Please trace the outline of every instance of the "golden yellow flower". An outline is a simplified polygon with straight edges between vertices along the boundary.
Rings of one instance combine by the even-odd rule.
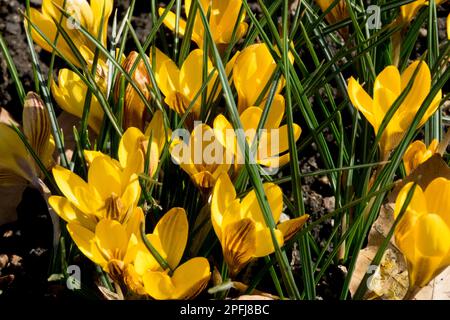
[[[171,152],[172,158],[185,172],[189,174],[193,182],[201,189],[208,189],[213,187],[220,174],[229,170],[232,158],[226,154],[226,150],[222,146],[217,139],[214,131],[207,124],[199,124],[194,129],[191,134],[190,138],[188,142],[184,142],[179,139],[174,140],[171,146]]]
[[[446,21],[447,27],[447,37],[450,41],[450,14],[449,14]]]
[[[180,69],[177,66],[171,59],[155,47],[155,75],[157,84],[161,91],[164,95],[166,104],[173,110],[182,115],[185,113],[191,102],[193,102],[193,106],[192,110],[195,119],[199,119],[201,108],[201,103],[202,95],[199,95],[194,102],[194,99],[200,90],[203,84],[203,51],[199,49],[192,51],[186,59]],[[218,74],[210,60],[208,58],[207,69],[207,77],[213,71],[213,75],[207,86],[207,100],[210,99],[216,78]],[[226,70],[227,74],[230,73],[235,61],[237,54],[227,63]],[[214,100],[218,97],[221,90],[221,86],[219,83],[219,87],[213,98]],[[152,50],[149,57],[152,61]]]
[[[257,149],[255,153],[255,161],[259,164],[271,168],[277,168],[282,166],[289,162],[290,157],[288,152],[289,146],[287,125],[280,126],[285,110],[285,101],[282,95],[276,95],[274,99],[265,124],[262,128]],[[218,115],[214,121],[214,128],[217,139],[227,150],[235,156],[237,167],[244,163],[244,157],[239,146],[232,126],[226,118],[222,115]],[[250,148],[254,142],[257,132],[258,125],[262,117],[263,109],[259,107],[249,107],[239,115],[247,141]],[[301,128],[297,124],[293,124],[294,138],[298,140],[301,133]]]
[[[386,114],[395,101],[406,87],[418,67],[418,70],[412,86],[409,92],[383,132],[380,143],[382,159],[387,159],[391,151],[396,148],[411,124],[419,109],[430,91],[431,85],[431,74],[426,62],[415,61],[400,75],[399,70],[394,66],[388,66],[378,75],[375,81],[374,87],[373,100],[355,79],[351,77],[348,84],[348,91],[351,102],[360,112],[362,112],[377,134],[380,126]],[[425,114],[419,123],[419,127],[423,125],[433,113],[437,110],[443,93],[439,91],[428,108]]]
[[[139,244],[134,262],[134,267],[131,271],[133,275],[132,280],[142,279],[139,282],[135,282],[133,286],[135,288],[143,287],[144,292],[153,298],[161,300],[170,299],[188,299],[193,298],[199,294],[206,286],[210,278],[210,267],[207,259],[200,257],[193,258],[179,265],[186,247],[188,236],[188,221],[184,208],[173,208],[164,215],[157,224],[153,232],[146,235],[147,239],[157,251],[162,258],[167,262],[170,269],[163,270],[155,258],[144,245],[143,242]]]
[[[345,19],[349,16],[345,0],[340,0],[330,11],[325,17],[330,24],[336,24],[336,23]],[[324,12],[329,8],[331,4],[333,4],[334,0],[315,0],[315,1],[319,6],[321,8],[322,12]]]
[[[51,86],[52,95],[59,106],[65,111],[79,118],[82,118],[87,91],[87,86],[77,74],[68,69],[60,69],[58,76],[58,84],[53,79]],[[104,113],[102,108],[96,97],[92,95],[89,113],[88,124],[96,133],[99,133],[102,124]],[[106,91],[106,83],[98,76],[98,84],[101,90]]]
[[[450,181],[443,178],[437,178],[430,183],[423,191],[420,186],[416,186],[413,196],[402,219],[395,230],[395,240],[397,245],[404,255],[407,261],[410,283],[410,289],[424,287],[445,268],[450,265]],[[397,218],[411,188],[414,183],[408,183],[401,190],[397,198],[395,206],[394,217]]]
[[[86,182],[73,172],[57,165],[53,170],[55,181],[64,196],[51,196],[48,201],[57,214],[66,221],[79,223],[89,230],[94,230],[95,226],[101,219],[106,218],[123,223],[127,221],[137,205],[141,190],[137,174],[139,169],[143,168],[143,155],[139,158],[134,155],[135,151],[119,150],[119,162],[99,152],[86,152],[87,158],[91,160],[88,173],[88,181]]]
[[[264,217],[257,200],[255,190],[250,191],[241,201],[237,196],[236,191],[228,175],[224,173],[219,178],[213,190],[211,205],[211,219],[214,230],[221,243],[223,252],[224,258],[227,263],[232,276],[237,274],[252,258],[261,257],[265,256],[275,251],[269,227],[267,227]],[[293,236],[303,225],[310,216],[305,215],[281,223],[273,230],[279,246],[282,246],[286,240]],[[278,223],[282,212],[283,202],[282,190],[276,185],[272,183],[265,183],[263,186],[275,223]]]
[[[166,143],[171,134],[171,130],[165,127],[163,119],[163,115],[161,111],[157,110],[154,114],[144,133],[140,129],[133,127],[128,128],[125,132],[120,142],[118,151],[119,159],[122,168],[127,168],[132,173],[142,173],[144,170],[144,163],[139,159],[145,159],[149,156],[149,173],[150,177],[153,177],[157,170],[160,157],[161,156]]]
[[[0,185],[4,186],[11,185],[17,185],[29,182],[33,182],[34,178],[41,178],[45,175],[40,169],[20,138],[13,128],[4,123],[0,123]],[[33,92],[29,92],[25,99],[22,120],[22,131],[28,142],[45,167],[48,169],[53,165],[53,160],[52,156],[55,148],[54,140],[51,131],[51,125],[49,116],[43,102],[39,96]]]
[[[104,218],[99,221],[94,230],[92,230],[76,222],[71,222],[67,224],[67,228],[73,240],[82,253],[108,273],[114,281],[123,282],[125,272],[129,266],[134,260],[137,250],[140,223],[142,223],[144,219],[143,213],[141,208],[135,208],[133,213],[127,223],[123,225],[115,220]]]
[[[435,138],[430,144],[428,148],[426,146],[422,141],[418,140],[413,142],[407,149],[403,157],[403,160],[406,173],[408,175],[416,169],[419,165],[423,163],[436,153],[439,142]]]
[[[238,94],[238,109],[241,114],[248,107],[254,106],[266,86],[271,80],[276,69],[277,64],[270,52],[268,47],[263,43],[248,46],[242,51],[237,58],[233,68],[233,82]],[[284,78],[282,77],[278,85],[276,93],[280,93],[280,92],[284,85]],[[267,90],[263,100],[267,98],[269,90]]]
[[[221,48],[231,42],[233,31],[239,17],[239,12],[242,5],[242,0],[230,0],[226,1],[216,0],[200,0],[201,5],[206,15],[211,8],[211,13],[209,21],[209,25],[214,42]],[[192,33],[192,40],[197,44],[199,48],[203,48],[204,34],[204,27],[201,19],[201,15],[197,10]],[[237,28],[236,36],[236,40],[241,39],[247,31],[248,27],[247,23],[244,22],[245,18],[245,10]],[[163,21],[166,26],[174,32],[175,32],[176,16],[173,12],[169,12]],[[180,18],[179,25],[179,34],[184,36],[186,28],[186,21]],[[186,17],[189,17],[190,9],[192,4],[192,0],[184,0]],[[162,15],[165,9],[161,8],[159,10],[159,14]]]
[[[400,21],[404,23],[409,23],[414,19],[421,8],[429,4],[429,1],[423,0],[417,0],[400,7]],[[439,5],[444,0],[435,0],[436,5]]]
[[[106,47],[107,30],[108,20],[112,12],[113,4],[113,0],[91,0],[89,4],[87,0],[42,0],[42,11],[32,8],[30,10],[30,20],[53,43],[57,40],[56,46],[67,59],[76,66],[80,66],[79,62],[62,35],[58,31],[57,25],[61,20],[61,25],[75,45],[81,52],[88,62],[96,48],[94,44],[79,31],[79,26],[83,26],[93,37],[98,38],[101,27],[102,31],[100,37],[102,44]],[[32,28],[32,37],[34,41],[46,51],[53,52],[52,48],[38,32]],[[71,15],[71,19],[66,18],[61,14],[60,7]],[[103,13],[103,26],[101,26],[102,18]]]

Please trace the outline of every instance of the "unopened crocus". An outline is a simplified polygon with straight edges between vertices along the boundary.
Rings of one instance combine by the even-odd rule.
[[[36,178],[43,178],[44,174],[19,136],[9,124],[0,123],[0,185],[5,186],[33,183]],[[55,148],[54,138],[51,132],[51,125],[49,116],[43,102],[39,96],[33,92],[29,92],[25,99],[22,117],[22,132],[27,141],[46,169],[50,169],[54,164],[52,156]]]
[[[423,190],[420,186],[416,186],[410,202],[395,231],[395,241],[398,247],[404,255],[407,261],[410,286],[409,291],[413,292],[418,289],[425,286],[450,264],[450,180],[443,178],[436,178]],[[412,182],[405,185],[401,190],[397,198],[395,205],[394,217],[397,218],[407,198],[407,196],[413,185]]]
[[[125,81],[124,96],[123,124],[123,128],[126,129],[130,127],[135,127],[144,130],[147,112],[145,104],[141,97],[133,87],[132,85],[126,82],[124,78],[118,75],[116,79],[115,96],[117,101],[121,88],[121,81]],[[147,101],[150,99],[150,90],[149,90],[151,81],[144,62],[142,59],[148,59],[148,57],[142,57],[138,62],[133,72],[130,76],[135,84]],[[123,62],[122,66],[127,73],[130,73],[135,64],[139,54],[133,50]]]
[[[349,17],[346,2],[345,0],[339,0],[335,5],[328,13],[325,17],[330,24],[335,24]],[[323,12],[327,11],[329,8],[334,2],[334,0],[315,0],[315,1],[319,6]]]
[[[58,82],[52,81],[51,87],[52,95],[59,106],[65,111],[81,119],[83,115],[85,101],[88,90],[86,85],[80,77],[74,72],[68,69],[61,69],[58,74]],[[96,133],[99,133],[102,124],[104,113],[102,108],[95,95],[92,94],[89,112],[88,123],[89,127]],[[99,77],[97,82],[101,90],[106,91],[106,84],[104,80]]]
[[[212,34],[213,40],[218,47],[222,49],[231,42],[234,29],[237,23],[236,34],[236,40],[240,40],[244,36],[249,26],[244,22],[245,18],[245,10],[239,20],[239,14],[242,4],[242,0],[230,0],[226,1],[220,0],[200,0],[199,2],[206,16],[211,9],[209,21],[209,27]],[[204,46],[204,28],[200,13],[197,8],[197,13],[194,22],[191,39],[202,49]],[[163,21],[166,26],[174,32],[176,31],[176,16],[173,12],[169,12]],[[178,31],[180,35],[184,36],[186,29],[186,21],[180,18]],[[185,12],[188,19],[191,11],[192,0],[185,0]],[[159,14],[162,15],[165,9],[159,8]]]
[[[160,263],[146,247],[141,243],[138,247],[133,266],[130,270],[133,274],[128,279],[134,282],[130,285],[138,292],[144,292],[153,298],[158,300],[175,299],[191,299],[198,295],[206,286],[211,276],[209,263],[207,259],[202,257],[198,257],[190,259],[180,265],[187,244],[189,227],[186,213],[183,208],[173,208],[166,213],[158,222],[152,233],[146,235],[147,239],[160,256],[167,264],[167,268],[163,268]]]
[[[430,158],[437,152],[438,142],[436,139],[433,139],[427,149],[426,145],[422,141],[418,140],[413,142],[407,149],[403,157],[403,161],[405,169],[406,174],[408,175],[416,169],[419,165],[423,163]]]
[[[254,158],[255,162],[268,168],[276,169],[288,163],[290,158],[288,151],[289,147],[288,134],[288,125],[280,125],[285,113],[285,99],[280,95],[276,95],[272,104],[265,123],[261,128],[262,130],[258,132],[258,126],[263,114],[263,108],[259,107],[248,107],[240,116],[240,118],[247,141],[250,149],[255,142],[255,139],[259,136],[258,146],[254,152]],[[232,126],[224,115],[218,115],[214,121],[214,128],[218,141],[231,153],[235,156],[235,162],[238,167],[244,163],[244,157],[238,144],[235,133]],[[293,125],[294,139],[298,140],[301,133],[301,127],[294,123]]]
[[[76,222],[71,222],[67,224],[67,229],[73,240],[82,253],[109,274],[113,280],[121,284],[124,284],[124,274],[130,264],[134,261],[137,250],[138,241],[139,237],[140,225],[144,219],[142,209],[138,207],[134,209],[132,216],[124,225],[115,220],[104,218],[100,220],[93,230],[90,229]]]
[[[237,197],[236,191],[228,175],[224,173],[219,178],[213,190],[211,204],[211,219],[214,230],[221,244],[224,258],[228,266],[232,276],[236,275],[251,259],[265,256],[274,252],[275,250],[270,228],[267,225],[256,196],[255,190],[250,191],[242,200]],[[273,231],[274,235],[279,246],[282,246],[286,240],[293,236],[304,224],[309,216],[305,215],[278,224],[283,206],[283,196],[281,188],[272,183],[266,183],[263,185],[265,195],[270,207],[273,219],[277,226]]]
[[[374,129],[376,135],[385,116],[396,100],[406,88],[416,71],[416,74],[411,87],[408,93],[382,133],[380,144],[382,159],[387,159],[391,151],[396,148],[413,121],[418,111],[431,89],[431,74],[426,62],[415,61],[401,74],[395,66],[388,66],[378,75],[374,83],[373,98],[369,96],[359,83],[352,76],[348,83],[348,94],[353,105],[363,114]],[[436,110],[439,106],[442,95],[441,89],[436,95],[427,109],[418,126],[421,127]]]
[[[220,175],[224,172],[228,172],[231,165],[232,159],[231,155],[227,155],[225,148],[219,142],[216,137],[214,130],[205,124],[199,124],[194,129],[191,134],[189,141],[184,142],[177,138],[171,145],[171,152],[172,158],[191,178],[196,185],[204,191],[211,189]]]
[[[248,46],[241,52],[237,58],[233,68],[233,82],[237,91],[238,97],[238,109],[241,114],[247,107],[255,106],[258,99],[266,87],[267,84],[272,80],[277,64],[265,43],[261,43]],[[279,93],[284,85],[284,78],[281,78],[275,93]],[[261,101],[267,98],[269,91],[268,89]]]
[[[56,39],[56,46],[69,61],[77,66],[81,65],[69,45],[59,31],[57,25],[61,22],[61,26],[88,62],[95,51],[96,47],[80,30],[80,26],[84,28],[95,38],[99,38],[102,44],[106,47],[107,29],[108,21],[113,9],[113,0],[90,0],[90,2],[83,0],[43,0],[41,10],[30,8],[30,20],[45,36],[51,43],[55,43]],[[32,27],[32,37],[35,42],[45,50],[49,52],[54,51],[51,45]],[[62,14],[61,10],[66,11],[70,16],[69,20]]]

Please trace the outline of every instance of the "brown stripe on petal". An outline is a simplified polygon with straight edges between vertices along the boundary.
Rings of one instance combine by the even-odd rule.
[[[229,267],[231,276],[235,276],[252,258],[256,249],[256,228],[254,222],[250,219],[243,219],[227,226],[226,227],[223,233],[222,240],[222,245],[224,257]]]
[[[35,92],[29,92],[25,99],[23,113],[23,131],[31,146],[38,156],[43,157],[48,149],[49,142],[51,134],[51,126],[49,114],[41,98]],[[43,159],[41,160],[45,161],[48,159]]]

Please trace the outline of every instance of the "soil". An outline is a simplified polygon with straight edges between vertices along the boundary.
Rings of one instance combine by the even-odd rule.
[[[36,190],[27,188],[17,209],[17,221],[0,227],[0,297],[27,298],[42,298],[62,300],[75,298],[73,294],[58,282],[48,282],[51,253],[52,227],[44,201]],[[0,31],[6,42],[13,58],[26,91],[33,90],[34,84],[32,73],[32,67],[20,11],[25,11],[21,0],[0,0]],[[310,214],[312,221],[334,210],[334,196],[329,182],[325,176],[304,178],[302,187],[306,212]],[[0,53],[0,107],[8,110],[18,122],[21,118],[21,108],[15,87],[8,71],[6,62]],[[330,269],[318,287],[318,299],[336,299],[341,287],[344,273],[338,266]],[[150,9],[149,2],[137,0],[133,24],[139,39],[143,41],[151,28]],[[303,173],[311,172],[323,168],[317,148],[313,144],[301,154],[300,165]],[[312,233],[319,247],[323,247],[331,231],[331,221],[327,221],[314,229]],[[36,47],[43,73],[47,73],[50,55]],[[426,43],[426,30],[422,30],[415,53],[422,53]],[[299,259],[295,248],[292,253],[292,263],[296,275],[300,276]],[[129,6],[129,0],[115,1],[115,6],[122,15]],[[439,11],[441,29],[439,34],[440,38],[445,38],[445,16]],[[41,0],[30,0],[33,7],[41,6]],[[253,11],[260,14],[259,6],[252,4]],[[326,138],[331,142],[333,138],[331,132],[326,132]],[[133,39],[129,41],[130,47],[134,47]],[[282,188],[289,189],[288,183]],[[301,127],[307,127],[301,123]]]

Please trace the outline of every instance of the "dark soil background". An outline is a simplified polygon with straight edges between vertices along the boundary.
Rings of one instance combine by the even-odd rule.
[[[52,227],[45,203],[36,190],[27,188],[17,209],[18,220],[0,227],[0,297],[27,298],[43,298],[55,300],[78,298],[62,284],[58,282],[48,282],[51,250]],[[24,10],[23,1],[11,0],[0,0],[0,32],[7,43],[26,91],[33,90],[34,85],[33,81],[31,60],[26,42],[20,10]],[[304,179],[303,191],[306,210],[311,216],[311,220],[315,220],[324,214],[334,210],[334,196],[327,177],[311,177]],[[0,107],[9,111],[16,120],[20,122],[22,106],[18,105],[18,98],[14,84],[9,75],[5,59],[0,55]],[[340,291],[344,274],[337,266],[328,273],[318,287],[318,298],[327,299],[336,299],[336,293]],[[137,1],[133,23],[141,42],[147,35],[151,27],[150,12],[150,4],[146,1]],[[303,173],[310,172],[323,168],[316,146],[313,144],[301,154],[301,169]],[[323,246],[331,231],[331,222],[320,224],[312,233],[319,246]],[[41,70],[47,74],[50,55],[35,46],[41,61]],[[296,276],[300,275],[300,263],[296,249],[292,251],[292,263]],[[426,30],[422,30],[416,52],[421,54],[426,46]],[[122,15],[129,6],[129,0],[115,1],[115,6]],[[441,37],[445,38],[445,18],[440,14]],[[327,139],[333,149],[333,136],[328,131]],[[39,7],[42,0],[31,0],[32,6]],[[260,8],[255,4],[251,4],[255,12],[260,13]],[[6,200],[0,198],[0,205]],[[129,47],[134,47],[132,39]],[[290,189],[287,184],[283,189]],[[305,126],[299,120],[301,127]]]

